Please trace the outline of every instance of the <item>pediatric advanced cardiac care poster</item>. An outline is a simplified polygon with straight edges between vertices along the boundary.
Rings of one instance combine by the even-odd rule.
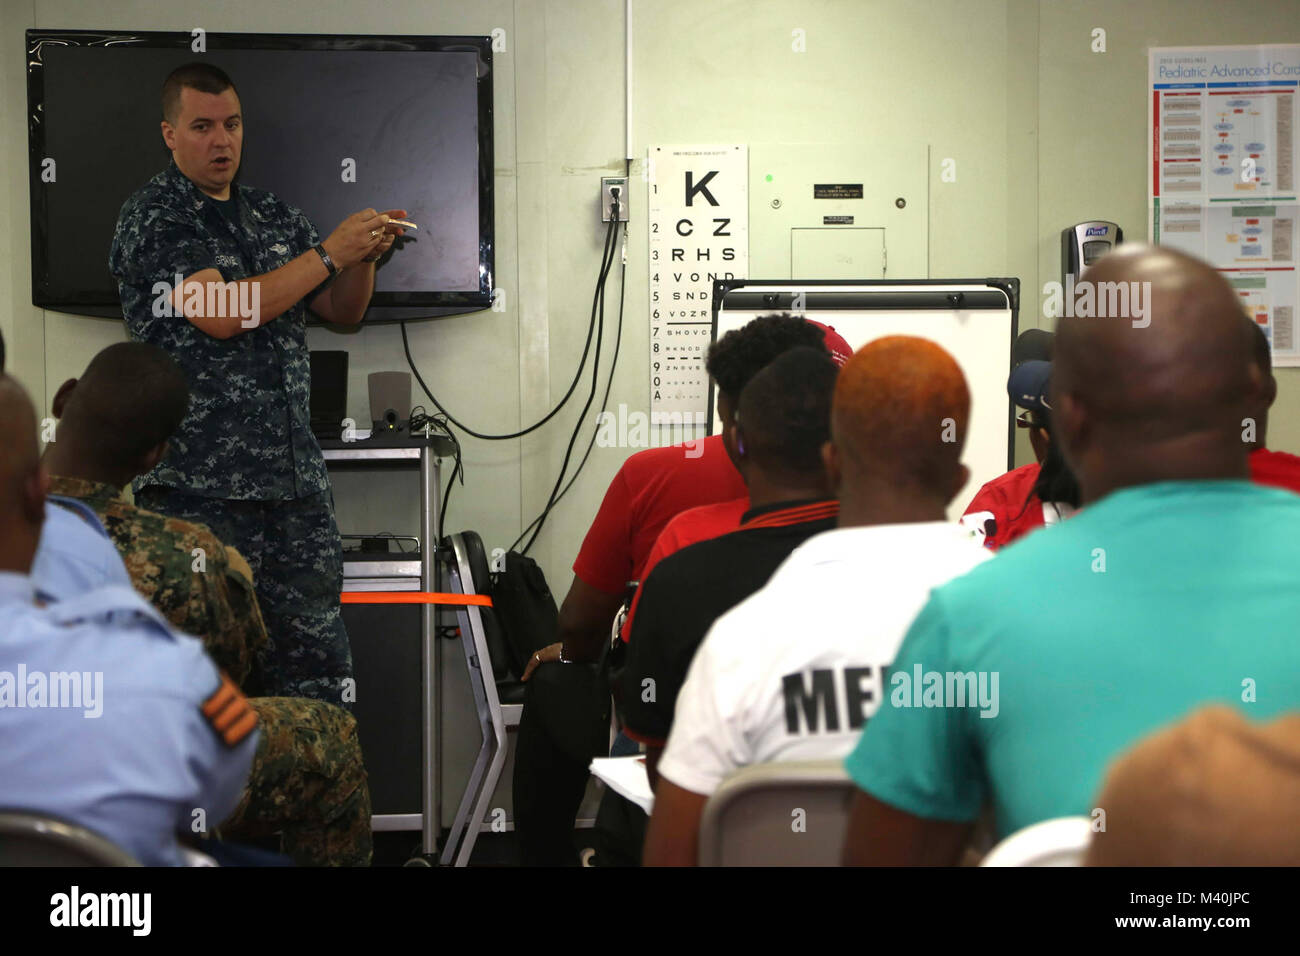
[[[1295,327],[1300,299],[1300,272],[1297,268],[1297,223],[1300,218],[1295,169],[1300,76],[1300,45],[1150,48],[1149,52],[1149,200],[1151,241],[1183,250],[1213,264],[1237,291],[1244,311],[1267,332],[1276,366],[1300,366],[1300,331]]]

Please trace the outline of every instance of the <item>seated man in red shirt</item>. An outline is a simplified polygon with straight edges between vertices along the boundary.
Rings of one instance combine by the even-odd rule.
[[[596,660],[630,584],[639,578],[654,540],[672,516],[690,507],[744,497],[746,489],[718,435],[682,445],[644,450],[629,457],[612,481],[574,564],[575,579],[560,608],[556,641],[534,654],[521,678],[529,683],[515,751],[513,798],[516,826],[524,865],[572,865],[578,861],[572,842],[574,819],[586,787],[590,758],[595,755],[601,720],[599,701],[609,702],[608,689],[598,686],[590,667],[568,667],[571,662]],[[736,399],[749,380],[777,356],[802,345],[827,350],[825,329],[796,316],[764,315],[727,334],[710,347],[705,367],[718,386],[718,411],[725,431],[732,423]]]
[[[557,643],[538,652],[537,664],[560,659],[560,644],[566,660],[594,660],[630,584],[642,578],[650,548],[670,519],[687,509],[746,497],[745,487],[729,456],[720,434],[680,445],[648,449],[631,455],[613,479],[574,563],[575,579],[560,608]],[[825,325],[790,316],[765,315],[727,334],[710,347],[705,366],[718,388],[717,407],[724,435],[733,421],[735,402],[748,380],[777,356],[800,345],[848,352],[845,341]]]
[[[699,506],[681,512],[670,520],[656,539],[639,577],[643,582],[661,560],[695,543],[711,539],[736,530],[740,527],[742,518],[751,507],[749,491],[743,497],[721,502]],[[841,368],[852,355],[851,349],[843,338],[831,327],[807,320],[825,331],[825,344],[836,367]],[[639,587],[620,630],[624,643],[629,640],[640,597]],[[730,431],[725,429],[721,436],[731,460],[739,465],[736,450],[729,440]]]
[[[1051,415],[1047,395],[1051,372],[1051,333],[1035,329],[1022,333],[1017,339],[1014,358],[1016,362],[1008,382],[1008,392],[1013,402],[1023,410],[1017,421],[1017,427],[1030,429],[1030,439],[1037,461],[1015,469],[986,483],[968,505],[960,521],[991,550],[997,550],[1037,528],[1054,523],[1072,514],[1079,504],[1078,484],[1052,439]]]
[[[1254,448],[1249,457],[1252,479],[1255,483],[1284,489],[1300,493],[1300,456],[1265,448],[1268,413],[1277,393],[1277,383],[1272,371],[1271,352],[1267,335],[1254,319],[1247,317],[1255,343],[1254,357],[1265,378],[1264,405],[1255,413],[1253,423],[1248,419],[1243,424],[1243,441]]]

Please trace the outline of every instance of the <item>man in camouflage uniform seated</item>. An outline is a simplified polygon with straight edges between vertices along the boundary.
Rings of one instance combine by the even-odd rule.
[[[126,502],[120,485],[68,477],[68,465],[58,462],[65,474],[52,476],[50,493],[82,500],[97,512],[120,552],[135,587],[161,609],[173,625],[183,632],[201,637],[210,656],[246,694],[254,693],[252,674],[267,641],[267,632],[253,586],[253,574],[239,552],[225,545],[205,526],[147,511]]]
[[[135,586],[177,628],[201,638],[210,655],[240,686],[247,683],[268,640],[248,567],[238,552],[223,545],[206,527],[141,509],[123,499],[122,489],[134,476],[165,456],[167,437],[184,415],[189,395],[180,369],[162,350],[140,343],[124,343],[104,349],[90,364],[81,380],[69,380],[57,391],[52,408],[61,421],[55,441],[48,446],[43,463],[51,476],[51,493],[77,498],[95,509],[121,553]],[[262,732],[246,789],[235,812],[221,825],[223,836],[234,839],[281,833],[283,850],[301,865],[367,865],[371,857],[370,796],[353,717],[340,707],[307,698],[251,697]]]

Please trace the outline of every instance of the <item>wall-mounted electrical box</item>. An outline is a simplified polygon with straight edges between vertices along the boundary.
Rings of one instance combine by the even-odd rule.
[[[927,150],[924,144],[893,143],[889,150],[875,152],[843,143],[755,143],[749,149],[750,178],[749,275],[795,279],[912,279],[928,277],[928,201]]]
[[[618,203],[618,219],[622,222],[627,222],[629,218],[629,201],[626,177],[602,177],[601,184],[602,222],[608,222],[612,220],[615,197]]]

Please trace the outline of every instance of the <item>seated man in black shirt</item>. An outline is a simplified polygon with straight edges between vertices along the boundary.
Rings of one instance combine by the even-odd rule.
[[[621,689],[625,733],[647,747],[647,768],[654,785],[655,769],[670,729],[674,706],[696,649],[717,617],[762,587],[792,551],[811,536],[835,528],[838,504],[831,496],[820,450],[829,437],[830,407],[838,369],[824,351],[799,347],[780,356],[752,379],[740,396],[735,423],[723,436],[748,488],[751,506],[736,532],[686,547],[662,560],[643,583],[639,609],[633,624]],[[644,813],[607,790],[597,822],[604,844],[597,849],[597,864],[638,863],[646,820]],[[605,825],[616,813],[624,818],[620,825]]]

